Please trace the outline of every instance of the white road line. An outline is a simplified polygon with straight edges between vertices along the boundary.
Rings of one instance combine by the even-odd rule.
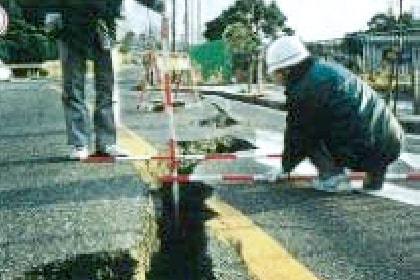
[[[414,169],[420,169],[420,154],[415,154],[403,152],[402,154],[401,154],[399,159],[401,160]]]
[[[402,185],[385,182],[382,190],[366,192],[365,193],[376,196],[385,198],[415,206],[420,206],[420,189],[415,190],[406,188]],[[255,153],[267,153],[275,151],[280,151],[282,154],[283,148],[283,141],[282,134],[274,132],[257,130],[256,133],[256,145],[258,149]],[[305,159],[295,168],[294,173],[299,174],[304,174],[317,175],[317,171],[314,165],[307,159]],[[415,169],[420,169],[420,154],[402,153],[399,159],[403,161],[411,167]],[[281,166],[281,160],[277,159],[257,159],[257,161],[271,168],[277,168]],[[352,185],[357,189],[361,189],[362,183],[361,181],[352,181]]]
[[[256,155],[262,155],[267,153],[267,152],[271,153],[275,153],[282,154],[284,145],[283,142],[283,133],[274,132],[270,131],[262,130],[256,130],[255,135],[256,137],[255,142],[255,146],[258,148],[254,151]],[[275,158],[277,159],[258,158],[256,162],[269,166],[273,168],[280,168],[281,164],[281,159]]]
[[[416,206],[420,206],[420,190],[415,190],[406,188],[400,185],[396,185],[391,183],[386,182],[381,190],[375,191],[366,191],[361,190],[362,183],[361,181],[351,182],[354,187],[359,189],[363,192],[374,196],[381,197],[400,202],[410,205]]]

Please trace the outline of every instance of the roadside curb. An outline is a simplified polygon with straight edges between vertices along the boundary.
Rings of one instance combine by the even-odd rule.
[[[404,128],[407,133],[416,134],[420,134],[420,115],[400,115],[397,117],[401,124]]]
[[[264,95],[260,96],[238,94],[229,92],[219,91],[202,90],[201,93],[204,95],[208,95],[219,96],[228,99],[243,102],[248,104],[252,104],[259,105],[265,107],[282,111],[286,111],[286,103],[284,102],[273,100],[265,99]],[[404,115],[398,115],[397,118],[403,127],[406,133],[415,134],[420,134],[420,115],[410,115],[406,114]]]
[[[219,91],[211,91],[205,90],[200,92],[204,95],[214,95],[233,100],[238,101],[239,101],[250,104],[254,104],[262,106],[273,109],[282,110],[282,111],[286,110],[286,104],[283,102],[275,101],[262,98],[264,96],[252,95],[243,95],[225,92]]]

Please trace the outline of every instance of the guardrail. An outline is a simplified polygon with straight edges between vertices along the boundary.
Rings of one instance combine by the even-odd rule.
[[[41,70],[42,71],[46,71],[48,74],[48,76],[61,76],[61,62],[58,60],[53,60],[51,61],[47,61],[40,63],[20,63],[6,64],[6,66],[12,70],[23,70],[23,72],[26,68],[27,72],[26,73],[28,77],[35,77],[39,78]]]
[[[34,77],[39,78],[40,74],[40,70],[42,69],[46,70],[46,68],[47,68],[45,63],[24,63],[20,64],[7,64],[7,68],[8,66],[12,71],[16,69],[21,69],[25,70],[26,68],[26,76],[30,77]]]
[[[45,67],[45,64],[43,63],[27,63],[23,64],[7,64],[8,67],[12,69],[40,69]]]

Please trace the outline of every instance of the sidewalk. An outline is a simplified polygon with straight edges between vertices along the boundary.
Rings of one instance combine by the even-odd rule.
[[[206,95],[217,95],[226,98],[234,100],[240,101],[251,104],[255,104],[274,109],[285,110],[286,97],[284,94],[284,87],[272,85],[265,85],[261,94],[258,94],[257,88],[253,85],[251,94],[248,91],[248,86],[244,84],[240,84],[236,85],[216,86],[205,86],[199,87],[200,91],[201,92]]]
[[[49,88],[53,82],[47,80],[37,81],[16,81],[0,84],[0,251],[0,279],[53,279],[65,279],[69,272],[80,271],[81,267],[92,275],[96,273],[134,274],[145,264],[144,259],[151,252],[154,236],[154,210],[147,189],[131,163],[107,164],[87,164],[67,160],[68,148],[66,144],[64,117],[59,93]],[[87,275],[71,276],[80,279],[95,279]],[[55,276],[48,275],[53,271]]]
[[[246,84],[240,84],[236,85],[214,86],[203,86],[199,88],[202,93],[206,95],[217,95],[229,99],[251,104],[255,104],[274,109],[282,110],[286,110],[286,97],[284,94],[284,87],[267,84],[263,86],[263,89],[261,94],[256,93],[258,92],[256,85],[253,85],[251,94],[248,92],[248,88]],[[397,117],[403,126],[410,138],[413,133],[415,135],[420,134],[420,115],[413,115],[412,102],[402,100],[397,102]]]

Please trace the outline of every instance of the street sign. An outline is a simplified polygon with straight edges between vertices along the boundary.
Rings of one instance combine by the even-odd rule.
[[[4,35],[6,33],[9,21],[8,15],[5,9],[0,5],[0,35]]]

